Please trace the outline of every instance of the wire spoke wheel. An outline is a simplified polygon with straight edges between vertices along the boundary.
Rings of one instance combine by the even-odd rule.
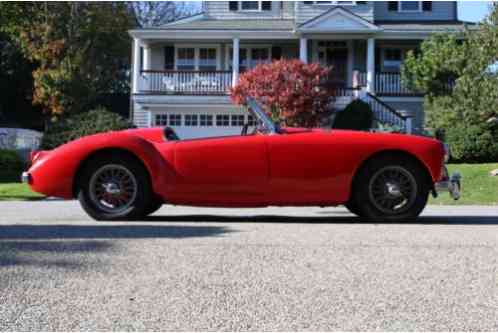
[[[99,209],[107,213],[118,214],[129,209],[135,200],[138,192],[137,180],[133,173],[124,166],[116,164],[108,164],[101,167],[93,173],[90,180],[89,193],[91,202]]]
[[[377,171],[370,180],[368,188],[369,199],[376,208],[383,213],[389,215],[394,215],[403,213],[410,209],[416,201],[418,188],[416,179],[411,172],[400,166],[387,166]]]

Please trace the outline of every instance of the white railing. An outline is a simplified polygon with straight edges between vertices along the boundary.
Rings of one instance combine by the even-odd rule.
[[[374,89],[376,94],[379,95],[401,96],[408,95],[417,95],[417,93],[412,91],[405,86],[402,81],[400,73],[375,73],[374,80]],[[367,73],[363,72],[358,74],[359,85],[366,86],[367,80]]]
[[[398,128],[400,132],[403,132],[408,134],[412,134],[413,130],[412,117],[405,115],[401,113],[382,101],[377,97],[369,93],[364,90],[362,90],[360,94],[360,98],[364,101],[369,104],[374,114],[375,120],[378,123],[385,125],[389,125],[393,127]]]
[[[227,93],[232,84],[232,71],[158,71],[148,70],[141,72],[139,79],[138,89],[140,93],[180,94],[183,95],[222,95]]]

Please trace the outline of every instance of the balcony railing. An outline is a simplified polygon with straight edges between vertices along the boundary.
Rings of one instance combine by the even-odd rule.
[[[138,89],[139,93],[158,94],[185,95],[226,95],[232,84],[232,71],[166,71],[146,70],[141,72],[138,84]]]
[[[398,73],[385,73],[375,73],[374,82],[375,87],[374,90],[377,95],[386,96],[418,96],[423,95],[407,88],[403,83],[401,79],[401,75]],[[367,73],[359,73],[359,86],[366,86],[367,80]]]

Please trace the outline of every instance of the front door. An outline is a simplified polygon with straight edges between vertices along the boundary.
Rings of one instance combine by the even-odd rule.
[[[334,82],[343,87],[347,85],[348,59],[348,49],[344,48],[329,48],[326,52],[326,58],[327,66],[332,67],[331,71],[329,75],[330,81]]]

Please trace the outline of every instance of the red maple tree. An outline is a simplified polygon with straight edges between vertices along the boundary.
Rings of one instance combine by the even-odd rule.
[[[238,105],[244,105],[248,97],[252,97],[263,106],[268,113],[275,121],[279,121],[284,125],[289,126],[312,127],[319,125],[331,101],[333,95],[329,89],[321,85],[323,79],[329,75],[329,68],[325,68],[317,64],[306,64],[298,60],[279,60],[271,63],[258,65],[253,69],[241,74],[238,84],[231,89],[231,100]]]

